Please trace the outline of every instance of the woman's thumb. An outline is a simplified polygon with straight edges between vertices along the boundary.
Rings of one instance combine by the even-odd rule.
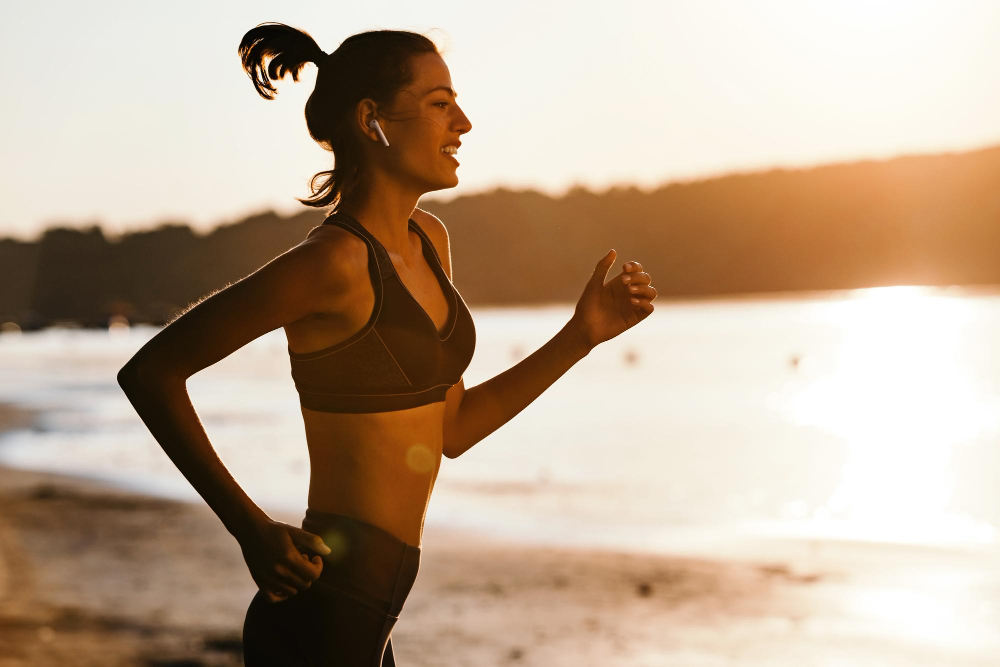
[[[314,534],[299,528],[295,528],[292,532],[293,541],[299,545],[308,548],[317,553],[328,555],[332,553],[332,549],[324,542],[320,536]]]
[[[617,255],[615,250],[611,249],[597,264],[591,281],[603,286],[609,270],[613,264]]]

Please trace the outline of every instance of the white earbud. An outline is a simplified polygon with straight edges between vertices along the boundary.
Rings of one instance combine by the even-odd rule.
[[[386,138],[377,120],[374,119],[370,121],[369,126],[376,131],[381,141],[385,146],[389,146],[389,143]]]

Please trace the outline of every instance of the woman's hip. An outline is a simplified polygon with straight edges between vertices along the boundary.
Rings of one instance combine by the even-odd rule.
[[[379,527],[354,517],[318,511],[309,508],[302,522],[303,530],[319,535],[331,550],[331,554],[319,554],[324,562],[319,579],[312,585],[332,588],[390,616],[398,616],[416,578],[419,568],[421,553],[420,547],[406,543]]]
[[[244,657],[248,666],[275,664],[325,664],[334,659],[353,665],[380,665],[389,643],[390,634],[416,578],[420,560],[420,548],[406,543],[378,527],[353,517],[308,509],[301,528],[320,536],[331,548],[331,554],[318,554],[324,561],[320,576],[310,587],[273,604],[259,590],[251,602],[244,623]]]

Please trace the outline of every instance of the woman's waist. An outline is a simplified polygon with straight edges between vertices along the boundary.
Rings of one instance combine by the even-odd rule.
[[[341,489],[348,496],[371,496],[402,495],[411,501],[429,494],[439,470],[443,454],[441,442],[417,439],[412,436],[404,441],[388,440],[355,441],[332,443],[309,442],[310,487],[318,489]]]
[[[411,495],[428,493],[438,472],[443,454],[443,439],[440,432],[418,429],[401,432],[381,430],[344,430],[335,432],[307,428],[306,437],[310,463],[312,485],[348,487],[352,493],[380,493],[384,490],[401,489]]]
[[[351,479],[342,484],[314,477],[310,484],[308,496],[309,511],[325,515],[344,515],[371,525],[412,546],[420,546],[424,521],[431,493],[431,485],[394,485],[390,483],[366,483],[362,480]]]
[[[352,516],[384,528],[411,544],[419,544],[424,515],[440,467],[442,448],[440,431],[428,428],[415,428],[406,432],[382,428],[328,430],[307,428],[307,440],[310,458],[309,507],[315,510]]]

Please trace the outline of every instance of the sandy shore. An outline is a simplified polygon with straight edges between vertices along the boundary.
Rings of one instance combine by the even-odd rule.
[[[996,665],[1000,659],[1000,566],[997,555],[844,543],[771,542],[747,549],[745,557],[696,558],[506,544],[485,537],[427,527],[421,571],[392,637],[401,666],[532,665],[712,666],[721,665]],[[207,506],[148,497],[83,479],[0,466],[0,667],[28,665],[240,665],[243,615],[256,590],[237,544]],[[0,427],[25,424],[26,415],[0,409]],[[301,516],[271,516],[298,525]]]

